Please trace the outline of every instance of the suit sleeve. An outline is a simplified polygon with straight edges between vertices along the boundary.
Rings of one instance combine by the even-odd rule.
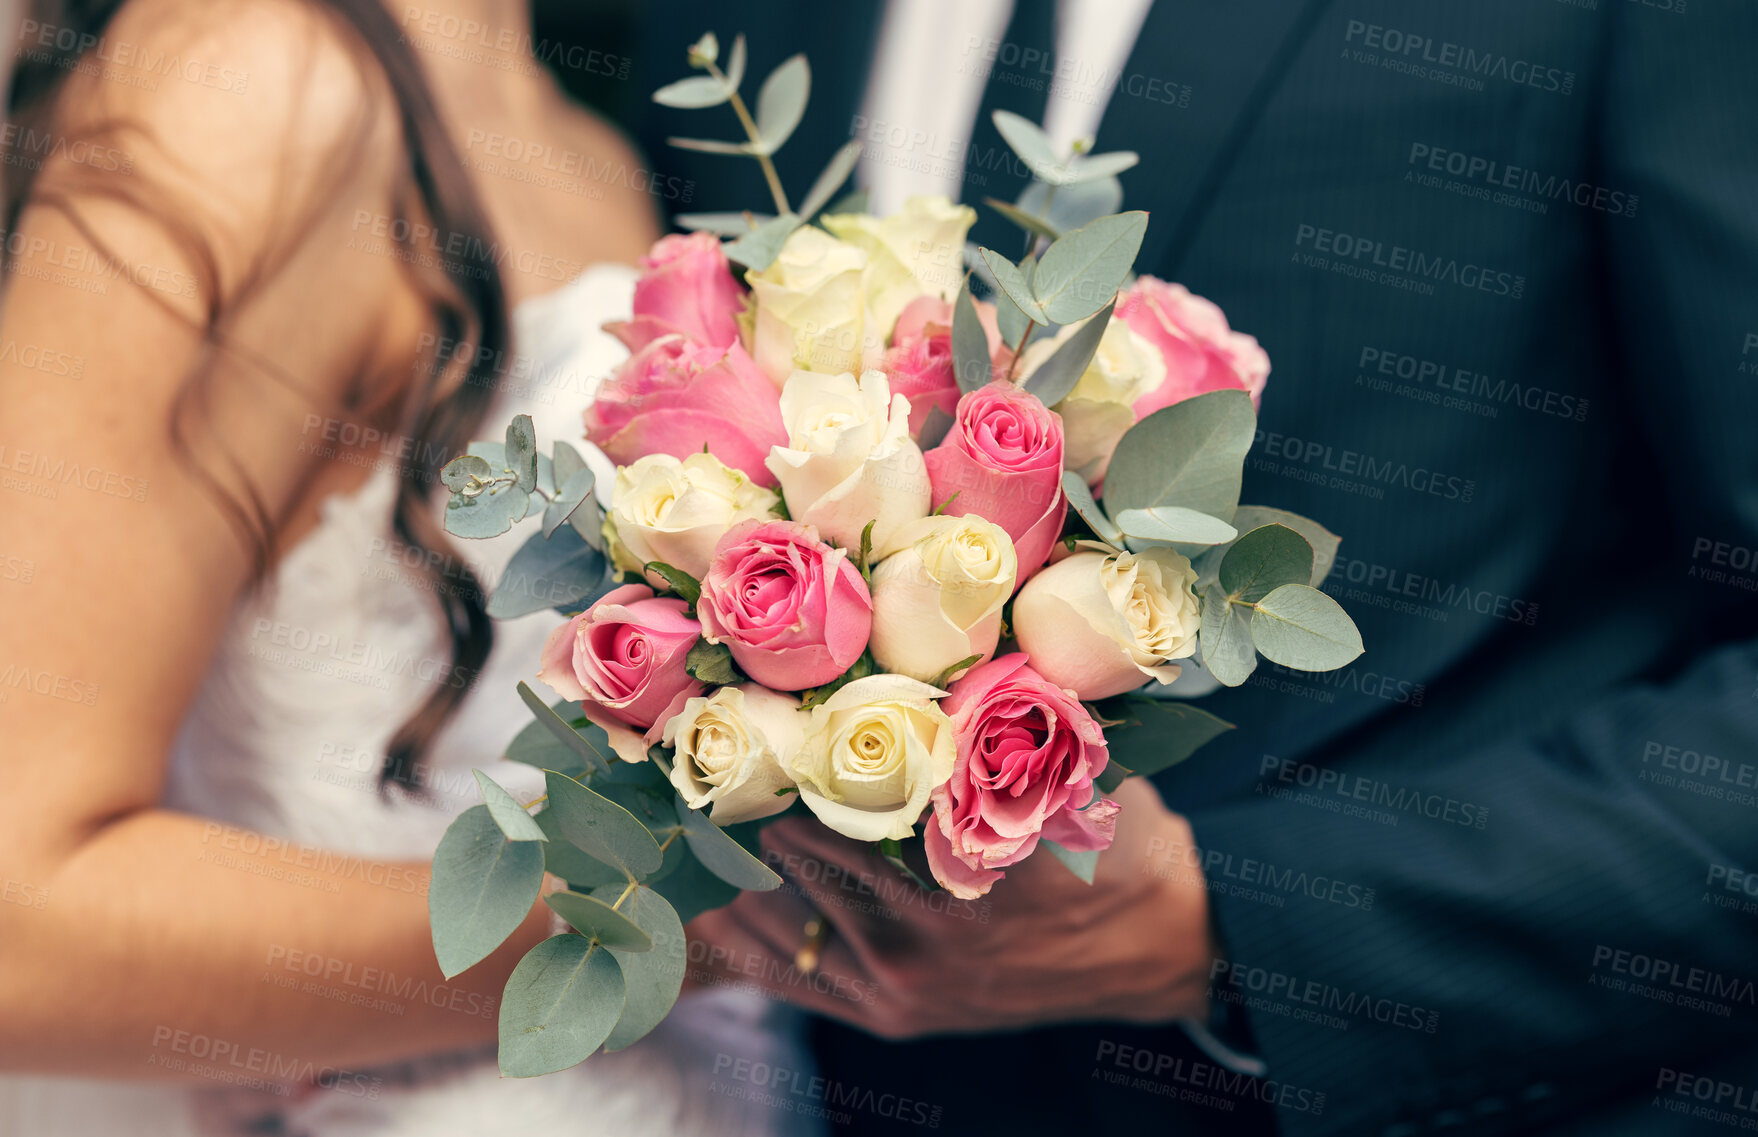
[[[1755,593],[1703,573],[1758,580],[1758,553],[1758,57],[1758,7],[1735,0],[1673,0],[1673,8],[1620,0],[1603,6],[1606,62],[1599,114],[1601,182],[1639,192],[1636,217],[1605,217],[1598,263],[1581,266],[1581,288],[1599,290],[1622,365],[1622,407],[1647,450],[1661,515],[1637,520],[1654,539],[1628,551],[1677,589],[1696,589],[1713,626],[1694,630],[1701,647],[1674,659],[1667,680],[1605,689],[1559,723],[1477,749],[1334,762],[1339,777],[1409,785],[1488,807],[1485,826],[1381,824],[1268,796],[1227,803],[1191,816],[1199,844],[1372,887],[1373,909],[1287,910],[1213,891],[1210,907],[1228,958],[1215,975],[1214,994],[1244,1010],[1271,1080],[1326,1094],[1324,1113],[1282,1111],[1287,1133],[1502,1132],[1550,1115],[1577,1114],[1612,1096],[1668,1094],[1673,1079],[1758,1038],[1758,909],[1740,874],[1758,871],[1758,648],[1752,637]],[[1643,1099],[1659,1132],[1673,1119]]]

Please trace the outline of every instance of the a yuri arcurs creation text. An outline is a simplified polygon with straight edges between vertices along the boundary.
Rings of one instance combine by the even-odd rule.
[[[501,1006],[501,1069],[519,1077],[555,1071],[636,1041],[669,1014],[685,973],[684,921],[780,879],[752,854],[761,823],[805,810],[834,831],[873,845],[904,874],[923,855],[935,888],[978,898],[1028,855],[1046,851],[1088,881],[1117,824],[1116,785],[1180,762],[1229,725],[1163,690],[1189,669],[1237,686],[1263,657],[1308,672],[1341,668],[1363,651],[1354,623],[1318,586],[1339,540],[1315,522],[1238,499],[1270,361],[1216,306],[1175,284],[1131,273],[1149,217],[1118,210],[1132,153],[1057,152],[1037,126],[999,111],[995,123],[1036,180],[1015,203],[986,202],[1023,230],[1017,258],[965,244],[976,211],[941,197],[917,197],[887,218],[867,214],[861,194],[831,201],[856,166],[859,144],[843,148],[795,208],[769,161],[801,119],[810,81],[804,57],[789,59],[763,82],[752,114],[740,96],[746,49],[706,36],[689,50],[695,74],[654,94],[671,107],[732,107],[746,140],[673,139],[675,145],[757,159],[773,196],[773,212],[689,216],[643,260],[630,319],[610,326],[631,352],[584,410],[584,439],[616,467],[606,479],[565,439],[540,455],[529,417],[445,467],[448,530],[467,539],[498,536],[529,515],[543,518],[489,604],[499,618],[557,607],[569,616],[531,667],[562,703],[520,686],[535,718],[507,755],[545,769],[548,794],[525,804],[479,773],[486,802],[457,818],[436,853],[430,899],[435,953],[448,976],[477,964],[520,925],[552,873],[569,884],[544,899],[574,929],[534,947],[511,975]]]

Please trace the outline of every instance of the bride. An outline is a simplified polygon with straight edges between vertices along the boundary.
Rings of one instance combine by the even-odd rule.
[[[627,314],[635,261],[657,235],[654,205],[623,141],[565,100],[531,55],[527,0],[36,0],[19,32],[6,160],[6,291],[0,313],[0,721],[8,775],[0,817],[0,1133],[490,1135],[559,1121],[584,1134],[796,1133],[803,1123],[720,1073],[743,1058],[797,1071],[808,1062],[792,1022],[778,1006],[723,990],[688,995],[664,1028],[633,1048],[538,1081],[501,1080],[492,1061],[500,990],[517,957],[551,931],[541,903],[502,950],[451,982],[440,976],[429,944],[425,861],[452,815],[478,801],[471,766],[523,791],[520,769],[495,760],[526,718],[514,692],[558,616],[541,614],[489,627],[481,598],[527,530],[457,552],[443,537],[436,471],[484,427],[529,412],[541,437],[577,438],[590,384],[621,357],[599,325]],[[530,178],[520,156],[574,154],[575,177]]]

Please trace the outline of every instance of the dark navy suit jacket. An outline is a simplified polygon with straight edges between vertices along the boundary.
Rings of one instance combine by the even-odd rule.
[[[1311,676],[1263,664],[1248,684],[1205,703],[1240,727],[1157,781],[1170,804],[1193,819],[1227,966],[1215,991],[1268,1069],[1266,1081],[1236,1079],[1168,1030],[1095,1025],[892,1046],[828,1025],[819,1034],[827,1078],[929,1104],[949,1133],[1282,1131],[1288,1133],[1727,1132],[1693,1108],[1758,1122],[1758,897],[1758,669],[1758,5],[1746,0],[1158,0],[1099,129],[1100,149],[1136,149],[1143,163],[1123,176],[1128,206],[1152,212],[1139,267],[1211,297],[1274,361],[1243,498],[1315,517],[1345,538],[1326,587],[1359,622],[1367,653],[1341,673]],[[881,6],[664,1],[650,5],[639,59],[657,84],[701,29],[751,34],[753,75],[804,49],[815,67],[814,105],[779,163],[796,196],[853,130]],[[695,183],[691,210],[762,206],[768,199],[750,163],[668,149],[664,135],[713,133],[698,115],[652,107],[640,133],[660,170]],[[920,1121],[861,1096],[844,1131],[912,1133]],[[995,192],[994,163],[973,152],[967,200]]]

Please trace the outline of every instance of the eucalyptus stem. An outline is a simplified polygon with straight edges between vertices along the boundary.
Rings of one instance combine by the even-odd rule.
[[[1024,348],[1032,333],[1037,325],[1028,318],[1028,322],[1022,334],[1018,343],[1014,348],[1014,354],[1009,366],[1008,379],[1010,384],[1016,382],[1016,376]]]
[[[791,212],[784,190],[769,155],[760,152],[754,155],[758,160],[779,215]],[[730,104],[753,145],[761,145],[761,137],[756,124],[737,90],[732,90],[730,97]],[[726,76],[715,63],[709,62],[705,65],[710,74],[718,80],[725,82]]]
[[[620,909],[621,904],[639,887],[639,882],[631,878],[616,902],[612,905],[613,909]]]

